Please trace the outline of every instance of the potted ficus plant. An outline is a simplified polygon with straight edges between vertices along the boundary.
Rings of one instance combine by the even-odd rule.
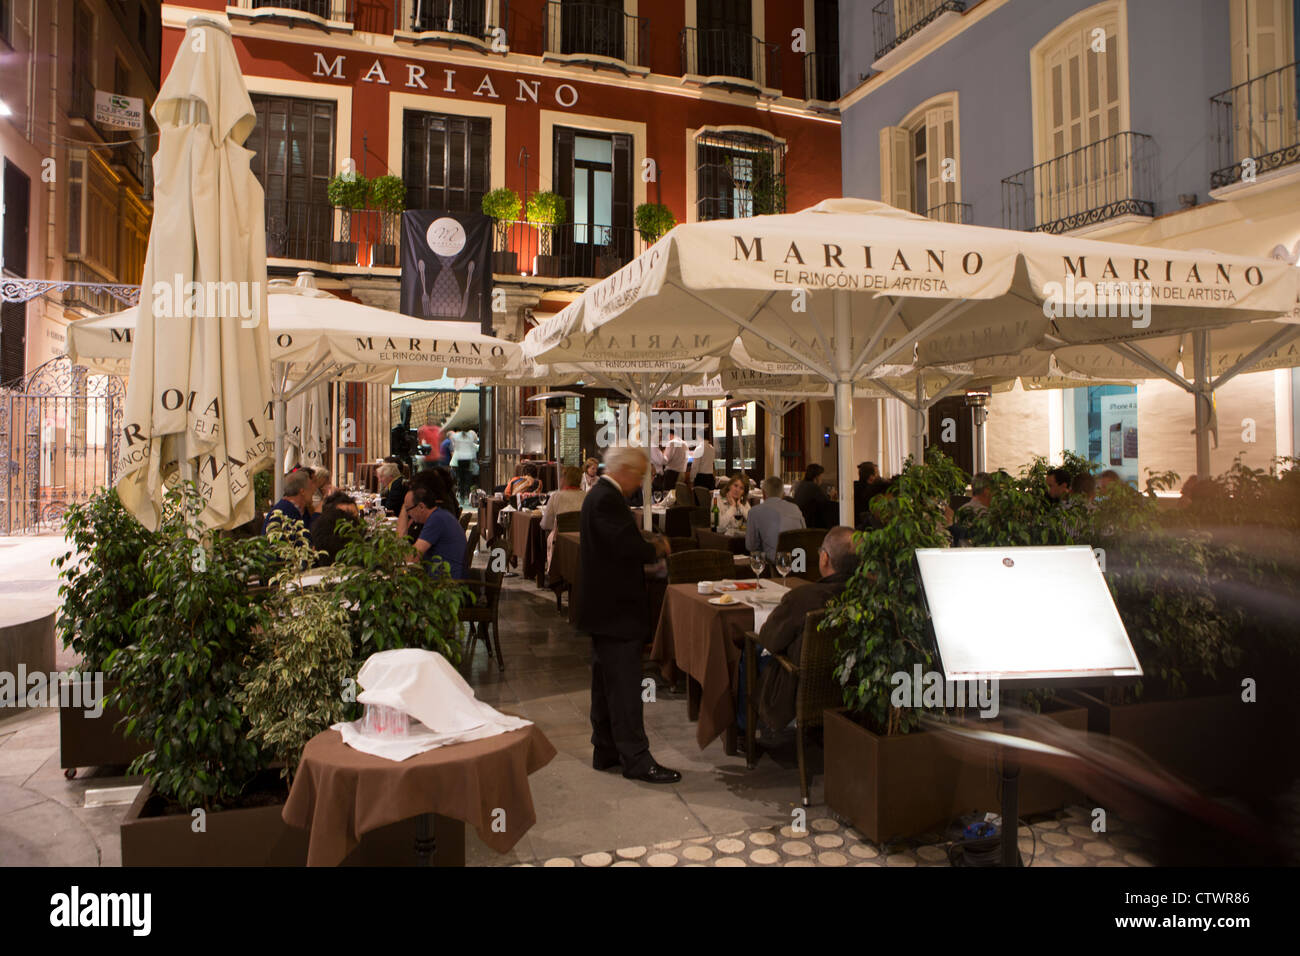
[[[652,244],[661,238],[676,225],[675,217],[669,208],[661,203],[641,203],[636,208],[634,216],[635,225],[642,240],[647,244]]]
[[[527,207],[527,221],[539,230],[539,253],[535,260],[535,274],[540,276],[557,277],[562,273],[561,257],[552,253],[554,231],[558,225],[565,221],[567,213],[565,199],[554,192],[542,191],[529,196]]]
[[[399,238],[400,215],[405,210],[406,186],[400,176],[384,175],[371,180],[369,187],[369,205],[378,212],[380,217],[380,241],[372,247],[372,266],[396,266],[398,262],[397,245]]]
[[[126,737],[122,714],[111,700],[118,687],[115,671],[109,665],[111,656],[132,644],[134,623],[151,588],[140,562],[155,538],[121,504],[114,489],[102,489],[85,502],[70,505],[64,516],[65,536],[72,549],[55,560],[61,581],[59,592],[62,604],[56,627],[64,647],[79,654],[79,667],[61,680],[60,700],[81,701],[85,706],[60,708],[60,763],[70,779],[81,766],[125,766],[148,749],[140,741]]]
[[[120,832],[123,865],[296,865],[305,861],[306,836],[283,825],[279,814],[287,792],[276,774],[267,771],[270,761],[267,751],[249,735],[250,724],[237,698],[245,682],[255,632],[264,620],[261,603],[274,567],[274,551],[266,538],[237,539],[205,530],[198,517],[205,504],[194,485],[190,483],[167,494],[159,530],[139,561],[150,590],[132,626],[132,643],[109,658],[122,683],[117,696],[127,719],[127,731],[143,740],[150,749],[132,763],[131,772],[145,774],[146,783],[124,817]]]
[[[497,274],[510,275],[518,275],[517,253],[507,250],[510,226],[519,219],[522,206],[519,195],[510,187],[500,187],[485,194],[481,203],[483,213],[494,220],[493,225],[496,249],[493,253],[493,272]]]
[[[341,211],[340,239],[332,242],[332,261],[339,264],[356,265],[357,245],[351,238],[351,215],[353,211],[364,209],[369,193],[369,182],[354,171],[348,171],[332,177],[327,184],[327,197],[332,206]]]

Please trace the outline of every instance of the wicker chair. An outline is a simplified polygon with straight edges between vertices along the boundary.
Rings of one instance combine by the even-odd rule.
[[[805,553],[805,569],[796,575],[810,581],[818,581],[821,577],[819,566],[819,551],[828,529],[805,528],[782,531],[778,536],[777,551],[788,551],[793,552],[798,549],[803,549]]]
[[[692,515],[693,507],[678,507],[674,506],[667,509],[665,513],[663,528],[665,534],[670,537],[693,537],[693,528]]]
[[[679,536],[679,537],[670,537],[669,542],[672,554],[699,549],[699,545],[696,539],[692,537]]]
[[[708,489],[696,486],[693,490],[696,507],[710,508],[712,503],[712,492]]]
[[[703,580],[715,581],[735,577],[735,567],[732,555],[728,552],[696,548],[682,553],[671,553],[668,558],[668,584],[696,583]]]
[[[785,655],[774,654],[768,667],[783,667],[798,679],[796,698],[796,741],[802,803],[805,807],[810,805],[809,777],[805,749],[805,737],[810,728],[822,726],[824,722],[824,710],[841,705],[841,690],[834,677],[835,657],[834,632],[817,630],[826,612],[817,610],[805,616],[800,659],[797,664]],[[756,632],[750,631],[745,634],[746,738],[745,742],[747,766],[753,770],[758,760],[755,737],[757,718],[757,660],[762,648]]]
[[[581,515],[581,511],[573,511],[569,512],[563,512],[556,515],[556,529],[557,533],[561,533],[576,532],[580,531]]]
[[[694,504],[695,500],[693,486],[682,480],[679,480],[674,489],[674,499],[676,506],[684,506]]]

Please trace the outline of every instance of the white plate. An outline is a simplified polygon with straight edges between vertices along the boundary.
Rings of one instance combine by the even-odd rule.
[[[708,603],[718,606],[731,607],[741,607],[746,606],[745,601],[735,600],[730,602],[724,603],[721,596],[717,597],[711,598]]]

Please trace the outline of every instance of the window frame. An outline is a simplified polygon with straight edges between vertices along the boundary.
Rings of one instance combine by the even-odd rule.
[[[896,125],[881,129],[881,157],[880,172],[882,201],[894,205],[893,198],[897,191],[893,183],[893,174],[897,158],[894,154],[895,143],[901,139],[894,131],[906,132],[907,146],[908,191],[912,201],[911,207],[906,210],[927,217],[929,210],[939,205],[962,202],[962,174],[959,93],[954,90],[933,96],[919,104]],[[938,156],[938,167],[930,167],[930,130],[937,130],[940,137],[944,134],[940,126],[931,124],[932,116],[945,110],[951,111],[952,137],[950,155]],[[921,129],[926,131],[927,147],[926,151],[927,197],[923,209],[916,208],[920,204],[916,191],[916,152],[912,142]],[[929,202],[929,186],[934,180],[952,188],[952,196],[935,205]],[[955,162],[955,180],[951,183],[942,183],[942,160],[952,158]],[[940,149],[941,154],[950,150]]]
[[[691,188],[688,197],[688,221],[714,221],[724,219],[749,218],[763,213],[754,213],[752,189],[747,201],[751,204],[749,216],[716,216],[705,219],[701,214],[701,204],[710,200],[704,194],[702,178],[706,165],[700,162],[700,149],[711,148],[732,152],[747,152],[759,155],[763,150],[759,148],[759,140],[765,141],[779,167],[779,178],[784,189],[780,207],[770,212],[783,214],[787,210],[788,186],[786,176],[788,152],[787,141],[767,131],[749,127],[706,127],[688,131],[688,149],[692,174],[690,178]],[[734,211],[736,201],[734,195],[729,201]],[[754,149],[747,149],[746,145],[753,145]],[[732,177],[733,191],[736,180]],[[719,142],[708,142],[711,138]]]

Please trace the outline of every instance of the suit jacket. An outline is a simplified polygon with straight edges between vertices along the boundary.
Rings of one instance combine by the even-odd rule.
[[[759,641],[769,652],[786,655],[797,666],[800,660],[805,617],[810,612],[821,610],[844,589],[849,574],[833,574],[823,577],[820,581],[792,589],[774,610],[759,632]],[[759,712],[764,722],[775,730],[782,730],[794,717],[798,683],[795,677],[773,662],[765,668],[758,683],[757,698]]]
[[[643,565],[655,561],[657,553],[653,545],[643,537],[627,502],[619,488],[603,477],[587,494],[582,505],[580,525],[580,579],[581,601],[577,628],[591,634],[644,642],[650,638],[649,603]]]

